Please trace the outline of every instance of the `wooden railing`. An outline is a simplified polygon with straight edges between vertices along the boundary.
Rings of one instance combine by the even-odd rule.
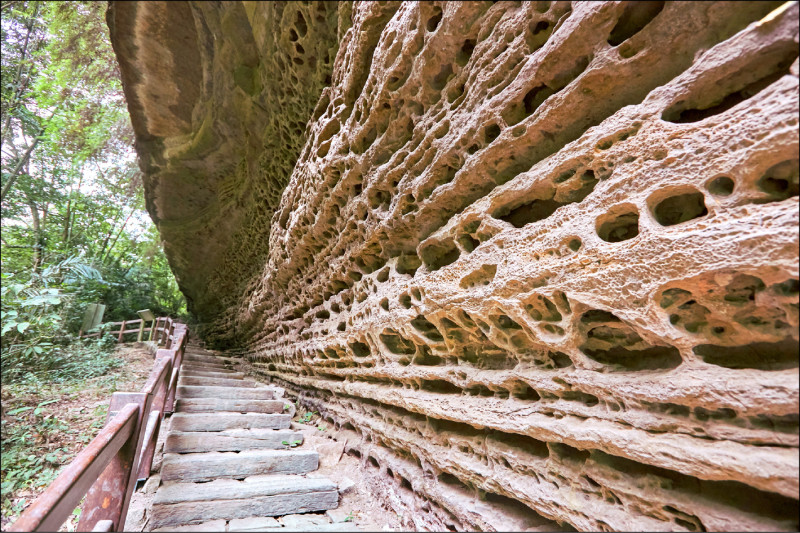
[[[157,342],[166,348],[156,350],[154,368],[140,393],[114,392],[111,398],[106,424],[99,434],[75,458],[54,481],[22,514],[19,519],[10,526],[9,531],[57,531],[86,495],[77,527],[77,531],[123,531],[129,504],[137,481],[149,477],[161,421],[165,413],[172,413],[180,366],[188,336],[187,326],[165,318],[161,328],[155,327]],[[125,334],[123,321],[120,331],[120,338]]]
[[[113,335],[117,335],[118,342],[123,342],[123,337],[133,333],[137,333],[137,341],[142,342],[145,330],[149,332],[148,339],[160,343],[160,339],[167,338],[172,336],[175,323],[170,317],[161,317],[155,319],[151,324],[150,328],[145,327],[146,321],[142,319],[128,320],[104,324],[100,330],[91,334],[86,334],[82,331],[79,332],[79,338],[85,338],[98,337],[106,333],[105,328],[119,326],[119,330],[111,330],[106,332]],[[138,324],[138,327],[134,329],[125,329],[130,326]]]

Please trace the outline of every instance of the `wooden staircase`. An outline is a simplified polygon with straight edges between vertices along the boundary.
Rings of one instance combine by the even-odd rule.
[[[301,449],[303,434],[290,429],[292,405],[282,399],[283,389],[245,380],[244,375],[232,369],[230,360],[190,345],[186,349],[181,370],[175,408],[165,443],[160,485],[154,498],[149,526],[153,531],[231,531],[280,530],[353,531],[353,524],[331,523],[325,516],[311,515],[304,517],[293,515],[335,509],[338,505],[338,487],[328,479],[313,475],[320,461],[317,451]]]

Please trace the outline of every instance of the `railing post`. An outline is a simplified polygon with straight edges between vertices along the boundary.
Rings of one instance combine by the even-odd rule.
[[[131,393],[117,392],[112,395],[107,418],[107,422],[128,403],[135,403],[139,407],[136,425],[129,439],[122,447],[87,493],[77,527],[77,531],[90,531],[99,520],[111,520],[115,526],[110,529],[117,531],[123,531],[138,468],[138,459],[144,434],[142,426],[145,416],[150,410],[153,395],[145,393]]]
[[[152,341],[153,339],[154,332],[156,321],[156,319],[155,319],[151,321],[151,325],[149,331],[148,341]]]
[[[120,330],[118,338],[118,343],[122,343],[126,324],[126,320],[123,320],[120,327]]]
[[[186,343],[188,331],[186,325],[179,324],[176,340],[176,344],[172,346],[175,351],[175,357],[173,361],[173,375],[170,384],[169,393],[166,400],[165,413],[173,413],[174,407],[177,384],[179,378],[181,365]]]
[[[142,342],[145,324],[145,320],[141,318],[140,325],[137,337],[137,342],[141,343]]]
[[[145,441],[143,442],[137,477],[138,480],[143,480],[149,477],[156,446],[157,438],[167,398],[169,394],[169,389],[174,367],[176,357],[174,351],[159,349],[156,354],[156,363],[155,368],[158,368],[158,362],[162,359],[167,359],[169,360],[166,378],[159,382],[154,394],[151,411],[148,415],[147,424],[153,428],[147,427],[145,431]]]
[[[170,320],[169,332],[168,332],[166,348],[168,348],[168,349],[172,348],[173,338],[175,325],[174,321]]]

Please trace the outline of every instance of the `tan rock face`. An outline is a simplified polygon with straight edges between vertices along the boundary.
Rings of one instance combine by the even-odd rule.
[[[206,321],[205,336],[221,345],[234,343],[269,375],[330,419],[374,473],[375,487],[412,527],[435,529],[573,528],[584,530],[797,530],[798,485],[798,5],[775,2],[630,2],[366,3],[340,7],[326,30],[310,21],[306,30],[339,43],[331,75],[301,137],[275,138],[247,148],[239,160],[219,146],[193,159],[210,172],[183,182],[177,194],[166,194],[171,168],[191,168],[167,139],[147,152],[148,192],[176,272]],[[204,105],[230,106],[207,138],[239,147],[249,142],[241,123],[249,119],[253,132],[283,118],[280,104],[254,116],[227,102],[237,93],[221,64],[215,64],[214,100],[198,97],[191,123],[195,142]],[[309,66],[289,67],[285,50],[262,43],[287,15],[244,3],[261,64],[284,65],[278,85]],[[190,211],[196,196],[219,210],[202,226],[189,217],[184,225],[167,223],[161,213]],[[293,140],[305,143],[285,164],[243,175],[236,166],[283,156]],[[250,191],[285,189],[278,203],[258,203],[256,192],[228,198],[222,184],[231,181]],[[143,81],[125,83],[144,95],[149,71],[143,50],[123,52],[120,61],[139,65]],[[157,103],[130,107],[136,123],[155,124],[164,118]],[[222,19],[241,8],[226,2],[215,11]],[[245,43],[214,44],[239,54]],[[183,128],[180,107],[170,128]]]

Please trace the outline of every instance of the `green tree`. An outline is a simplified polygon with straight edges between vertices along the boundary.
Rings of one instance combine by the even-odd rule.
[[[3,324],[2,345],[4,364],[9,354],[42,355],[54,345],[66,342],[78,331],[85,306],[90,303],[106,303],[106,321],[132,319],[137,309],[148,308],[159,314],[185,315],[185,303],[161,249],[158,234],[144,209],[142,179],[132,146],[134,137],[104,19],[106,4],[101,2],[62,2],[16,1],[2,3],[2,121],[1,142],[2,226]]]

